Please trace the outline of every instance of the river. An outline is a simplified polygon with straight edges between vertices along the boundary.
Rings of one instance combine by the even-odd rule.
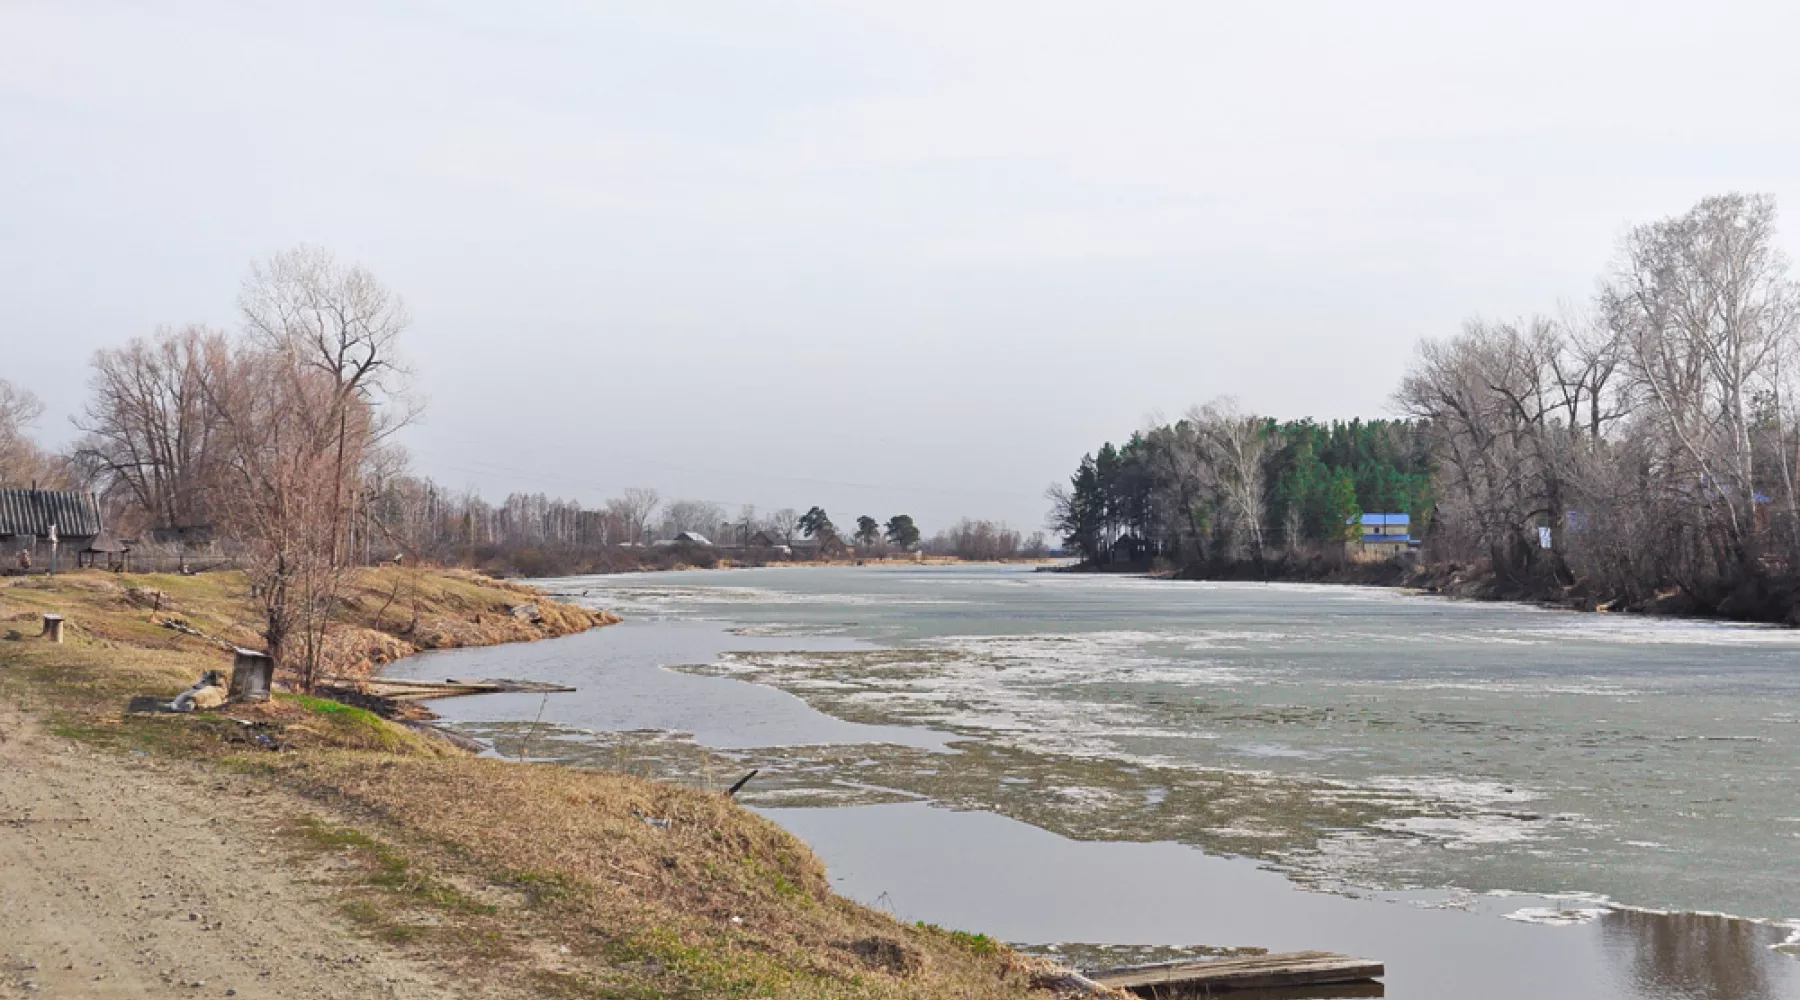
[[[576,694],[487,696],[436,703],[448,722],[507,755],[621,769],[715,788],[759,767],[743,798],[814,845],[843,893],[903,917],[989,933],[1034,949],[1099,964],[1233,947],[1346,950],[1388,962],[1387,996],[1705,998],[1724,1000],[1800,997],[1800,708],[1800,632],[1716,623],[1568,613],[1515,605],[1460,602],[1371,588],[1186,582],[1034,572],[1016,567],[842,567],[712,571],[542,580],[555,594],[625,615],[626,624],[546,643],[425,654],[393,666],[392,677],[506,676],[572,683]]]

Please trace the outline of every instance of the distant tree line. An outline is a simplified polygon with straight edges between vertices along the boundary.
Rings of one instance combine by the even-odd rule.
[[[1416,422],[1383,420],[1318,423],[1308,420],[1283,422],[1239,412],[1231,401],[1223,400],[1190,410],[1182,420],[1134,434],[1123,446],[1106,445],[1083,460],[1068,484],[1052,486],[1050,524],[1070,551],[1090,563],[1169,561],[1186,566],[1266,560],[1273,554],[1341,547],[1363,511],[1403,512],[1428,522],[1433,510],[1432,465],[1427,438]]]
[[[1472,320],[1457,335],[1421,343],[1393,399],[1404,420],[1337,423],[1279,422],[1215,404],[1084,458],[1069,483],[1051,488],[1050,525],[1089,563],[1164,559],[1199,573],[1292,566],[1295,552],[1319,558],[1305,565],[1324,570],[1362,512],[1407,513],[1422,540],[1422,569],[1468,573],[1506,594],[1560,597],[1581,605],[1669,606],[1749,618],[1792,620],[1800,606],[1800,288],[1776,242],[1776,202],[1769,196],[1732,194],[1705,199],[1687,213],[1630,229],[1589,305],[1573,314],[1497,322]]]
[[[1001,522],[963,518],[949,529],[938,532],[923,544],[923,550],[933,555],[980,561],[1000,561],[1016,559],[1041,559],[1049,554],[1045,533],[1037,530],[1027,536]]]
[[[734,562],[753,563],[791,558],[790,547],[830,558],[886,557],[921,551],[979,559],[1012,558],[1038,552],[1044,547],[995,522],[966,521],[927,540],[911,515],[861,516],[845,537],[822,508],[759,510],[696,500],[665,500],[656,490],[632,487],[594,505],[537,493],[514,493],[495,503],[472,490],[452,488],[409,470],[406,453],[387,443],[389,433],[413,414],[400,392],[402,368],[384,352],[344,411],[347,452],[339,477],[332,434],[333,468],[315,482],[331,485],[333,516],[318,536],[336,541],[327,551],[344,567],[403,559],[533,575],[715,564],[725,551]],[[115,535],[137,541],[141,557],[154,538],[210,539],[238,557],[246,531],[242,464],[234,431],[246,417],[226,407],[256,398],[246,393],[253,381],[275,401],[285,397],[253,369],[269,362],[269,336],[190,327],[162,330],[98,352],[92,360],[89,401],[77,424],[83,433],[69,453],[55,454],[34,444],[28,432],[43,408],[28,391],[0,380],[0,485],[93,489],[99,494]],[[318,251],[303,250],[315,270],[345,272]],[[667,544],[681,536],[706,538],[706,546]],[[309,353],[282,348],[294,363],[308,366]],[[377,285],[364,273],[355,282],[365,296]],[[272,495],[304,495],[292,482]],[[257,302],[268,296],[253,274]],[[379,346],[390,353],[394,336],[386,335]],[[294,418],[315,419],[301,406]]]

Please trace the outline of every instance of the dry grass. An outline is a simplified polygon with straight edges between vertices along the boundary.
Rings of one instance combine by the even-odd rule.
[[[130,706],[169,701],[208,670],[229,671],[232,656],[222,644],[260,646],[259,623],[243,576],[230,572],[190,576],[80,571],[56,577],[0,577],[0,693],[11,693],[40,712],[64,733],[136,748],[162,746],[196,750],[219,744],[240,745],[258,731],[279,744],[298,747],[337,747],[439,755],[443,746],[357,708],[281,694],[267,706],[243,706],[184,720],[130,713]],[[388,568],[365,571],[345,595],[344,626],[334,638],[336,673],[358,673],[424,648],[531,640],[570,633],[617,620],[603,614],[553,603],[529,588],[461,572]],[[54,646],[39,638],[43,613],[63,614],[67,642]],[[230,722],[223,715],[256,724],[251,728]]]
[[[190,762],[197,770],[227,766],[292,797],[295,854],[327,862],[345,914],[370,936],[453,965],[502,996],[597,997],[997,998],[1023,996],[1041,965],[981,936],[908,925],[833,895],[819,862],[799,840],[721,796],[632,777],[467,757],[357,708],[297,696],[190,717],[128,714],[133,696],[169,699],[205,670],[228,668],[229,655],[204,639],[168,630],[152,618],[173,616],[231,642],[253,642],[255,625],[241,578],[226,574],[186,577],[76,573],[45,580],[0,579],[0,697],[20,702],[67,736]],[[391,569],[368,574],[347,609],[358,627],[398,642],[382,651],[549,635],[590,626],[595,616],[548,602],[529,589],[463,574]],[[69,617],[69,641],[55,646],[35,637],[44,610]]]
[[[805,845],[773,824],[716,795],[625,776],[473,758],[442,760],[336,753],[284,760],[282,774],[348,815],[388,861],[369,859],[366,870],[377,875],[402,858],[421,886],[458,886],[455,920],[418,923],[417,900],[380,894],[360,897],[362,918],[388,935],[398,928],[414,940],[480,941],[480,963],[513,979],[529,977],[543,995],[582,997],[1016,997],[1025,994],[1037,965],[984,937],[904,924],[833,895],[822,866]],[[491,911],[470,910],[466,900],[484,901]],[[666,829],[643,818],[668,819]]]
[[[347,596],[342,613],[346,625],[333,640],[333,670],[344,673],[365,673],[419,650],[490,645],[566,635],[618,621],[615,616],[549,600],[533,588],[464,571],[387,567],[364,570]]]
[[[343,673],[363,673],[419,650],[528,641],[569,634],[618,621],[614,616],[551,601],[532,588],[464,571],[384,567],[361,571],[343,596],[339,627],[331,639],[330,670]],[[0,637],[12,630],[35,636],[44,611],[67,616],[71,634],[145,649],[214,650],[207,642],[168,629],[163,623],[176,620],[231,644],[260,648],[259,622],[243,575],[227,572],[183,576],[170,574],[120,574],[91,570],[50,577],[0,577]]]

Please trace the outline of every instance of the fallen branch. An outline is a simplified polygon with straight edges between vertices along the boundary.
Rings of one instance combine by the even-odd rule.
[[[225,650],[235,653],[238,647],[234,644],[193,627],[180,619],[169,618],[161,620],[157,623],[166,628],[211,642]]]
[[[1126,992],[1103,985],[1074,970],[1061,967],[1053,967],[1031,976],[1031,989],[1048,991],[1061,998],[1114,998],[1131,996]]]
[[[725,792],[727,798],[734,798],[736,793],[741,789],[755,776],[759,773],[759,769],[753,769],[741,778]]]

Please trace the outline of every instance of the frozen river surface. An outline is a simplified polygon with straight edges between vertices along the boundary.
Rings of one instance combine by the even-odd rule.
[[[1453,987],[1462,996],[1800,997],[1800,961],[1778,951],[1800,909],[1800,632],[1711,623],[1573,614],[1512,605],[1463,603],[1362,588],[1172,582],[974,567],[725,570],[547,581],[553,591],[626,615],[627,624],[556,642],[421,656],[396,666],[395,675],[519,676],[574,683],[576,695],[471,697],[438,704],[448,719],[503,751],[716,785],[760,766],[751,802],[811,841],[849,894],[913,918],[987,931],[1022,943],[1318,947],[1373,952],[1390,963],[1390,997]],[[1469,978],[1420,979],[1424,966],[1461,948],[1492,963],[1493,991],[1470,992]],[[1035,858],[1033,880],[1005,859]]]

